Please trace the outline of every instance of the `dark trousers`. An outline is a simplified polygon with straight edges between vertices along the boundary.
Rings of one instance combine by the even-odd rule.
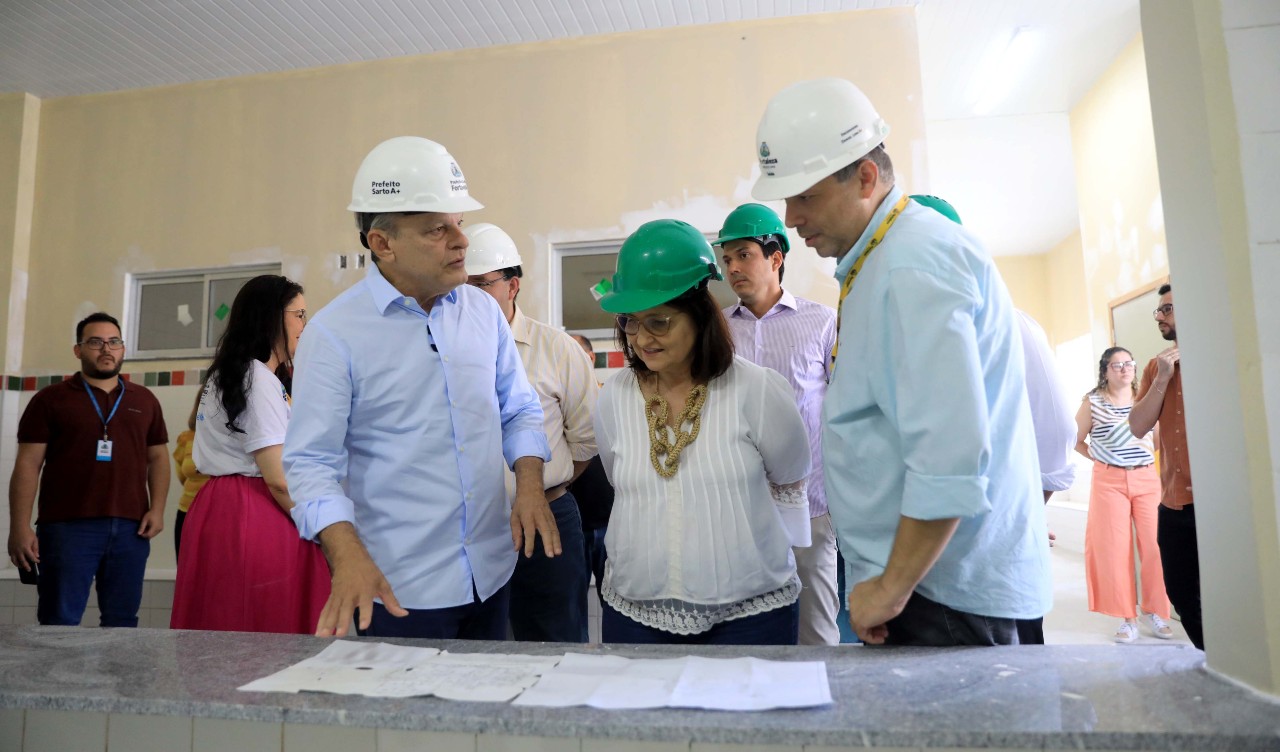
[[[184,521],[187,513],[180,510],[176,512],[174,530],[175,560],[180,554],[180,543]]]
[[[984,616],[960,611],[928,599],[914,591],[902,613],[887,623],[888,633],[886,644],[899,645],[946,647],[955,646],[986,646],[1019,644],[1016,619]]]
[[[393,637],[407,637],[433,639],[505,640],[508,617],[508,602],[510,587],[509,582],[487,600],[481,601],[476,593],[474,602],[460,606],[436,609],[409,609],[409,615],[402,617],[392,616],[382,604],[375,602],[369,629],[358,632],[360,636]]]
[[[91,583],[96,582],[101,627],[137,627],[145,570],[150,548],[150,541],[137,535],[139,521],[121,518],[107,517],[37,525],[41,573],[38,591],[37,619],[41,625],[79,625],[83,618]]]
[[[703,633],[688,635],[677,634],[644,625],[624,615],[606,603],[602,603],[602,639],[604,643],[696,645],[797,645],[799,635],[799,602],[754,615],[722,622]]]
[[[1019,639],[1018,642],[1023,645],[1045,644],[1043,625],[1043,617],[1035,619],[1022,619],[1016,620],[1016,627]]]
[[[1180,619],[1182,625],[1193,645],[1203,651],[1204,646],[1202,626],[1200,578],[1194,505],[1189,505],[1180,510],[1174,510],[1161,505],[1158,512],[1158,527],[1157,540],[1160,551],[1166,592]]]
[[[607,554],[604,541],[608,528],[597,528],[595,529],[584,529],[584,535],[586,562],[591,574],[594,578],[597,595],[601,602],[603,602],[602,589],[602,583]]]
[[[527,558],[520,552],[510,584],[510,620],[514,639],[521,641],[534,641],[586,643],[588,638],[587,595],[589,580],[581,518],[577,502],[571,493],[567,492],[549,504],[560,534],[562,554],[553,558],[546,557],[541,536],[537,539],[532,557]]]

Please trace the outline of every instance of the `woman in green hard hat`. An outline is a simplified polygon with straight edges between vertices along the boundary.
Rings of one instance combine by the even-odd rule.
[[[721,275],[707,240],[688,223],[662,219],[641,226],[622,244],[614,277],[601,298],[601,308],[617,315],[616,336],[629,366],[605,382],[594,419],[600,455],[615,490],[615,502],[605,543],[608,556],[603,582],[602,640],[614,643],[739,644],[796,644],[800,585],[791,547],[809,545],[810,530],[804,484],[811,466],[807,436],[787,381],[776,373],[734,356],[731,335],[707,284]]]

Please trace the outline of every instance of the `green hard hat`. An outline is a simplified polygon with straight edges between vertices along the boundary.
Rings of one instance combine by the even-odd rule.
[[[963,224],[958,213],[950,203],[943,199],[932,195],[911,195],[910,198],[920,204],[933,209],[957,224]]]
[[[768,207],[757,203],[748,203],[738,207],[728,215],[713,245],[721,245],[732,240],[745,239],[759,240],[763,244],[771,236],[775,235],[784,255],[789,251],[789,244],[784,223],[774,211]]]
[[[646,222],[625,240],[618,254],[616,270],[610,285],[597,286],[603,293],[599,301],[602,309],[610,313],[630,313],[644,310],[663,304],[694,288],[708,278],[723,279],[712,249],[703,235],[691,225],[677,220],[664,219]]]

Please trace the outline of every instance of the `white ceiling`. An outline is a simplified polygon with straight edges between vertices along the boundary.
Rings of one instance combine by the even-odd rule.
[[[860,9],[918,6],[924,103],[931,143],[930,190],[951,199],[996,254],[1046,252],[1076,226],[1075,181],[1060,168],[1070,160],[1069,130],[1059,122],[1139,30],[1137,0],[659,0],[143,0],[0,0],[0,92],[28,92],[44,98],[141,88],[458,49],[697,24]],[[968,91],[987,48],[1003,43],[1019,25],[1042,29],[1045,43],[1027,63],[1027,74],[992,114],[991,127],[959,122],[974,118]],[[1053,154],[1054,173],[1027,169],[1027,156]],[[1036,211],[1005,212],[1013,203]]]

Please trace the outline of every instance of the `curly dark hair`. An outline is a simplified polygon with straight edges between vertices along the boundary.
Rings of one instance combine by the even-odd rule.
[[[234,433],[245,433],[234,423],[247,407],[246,375],[251,373],[251,361],[256,360],[265,363],[271,359],[275,346],[285,338],[284,310],[294,298],[303,293],[303,287],[280,275],[261,275],[246,282],[233,301],[226,328],[219,340],[207,377],[219,391],[228,429]],[[281,363],[276,372],[287,391],[291,391],[292,362]]]
[[[1105,392],[1107,385],[1106,373],[1108,369],[1111,357],[1116,354],[1122,352],[1128,354],[1131,359],[1133,357],[1131,352],[1125,348],[1117,346],[1113,346],[1105,350],[1102,354],[1099,362],[1098,377],[1098,383],[1093,392]],[[1136,364],[1135,367],[1135,377],[1131,385],[1135,397],[1138,391],[1139,378],[1136,372]]]

